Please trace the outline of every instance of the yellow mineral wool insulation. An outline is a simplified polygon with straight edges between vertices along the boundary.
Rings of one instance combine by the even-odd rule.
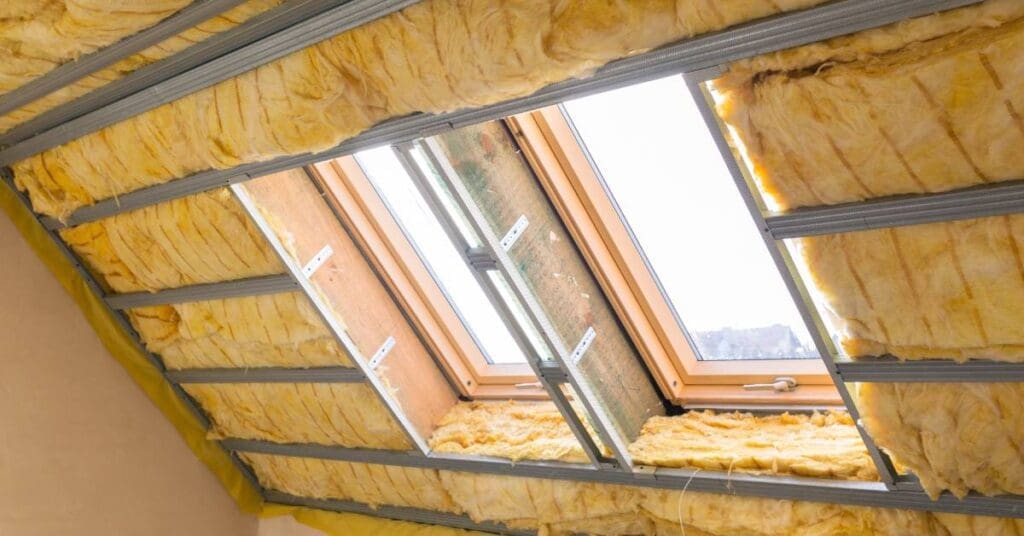
[[[898,194],[944,191],[985,183],[1017,179],[1024,177],[1024,124],[1019,116],[1024,110],[1024,71],[1019,60],[1024,53],[1024,3],[1017,0],[990,0],[980,5],[903,23],[742,63],[729,75],[715,83],[718,112],[730,126],[762,192],[778,210],[855,201]]]
[[[568,481],[513,477],[252,454],[243,454],[263,486],[297,496],[350,500],[375,506],[403,506],[467,515],[477,522],[501,522],[512,528],[538,529],[541,535],[591,534],[600,535],[640,534],[651,535],[688,535],[735,536],[844,535],[908,535],[963,536],[997,534],[1014,534],[1013,529],[1024,530],[1023,521],[887,509],[745,497]]]
[[[443,488],[437,471],[433,470],[280,456],[244,453],[241,458],[251,466],[262,486],[296,496],[353,501],[376,507],[383,505],[400,506],[455,513],[461,512]]]
[[[227,190],[217,190],[164,203],[121,214],[61,231],[61,236],[108,288],[116,292],[149,291],[282,273],[284,268],[264,237]]]
[[[439,112],[493,103],[529,94],[551,83],[588,74],[606,62],[676,40],[772,14],[817,4],[823,0],[670,1],[598,2],[583,0],[529,0],[521,2],[426,0],[401,11],[345,33],[221,83],[15,164],[18,187],[28,190],[37,211],[61,218],[78,207],[136,189],[212,168],[225,168],[281,155],[325,150],[385,119],[420,112]]]
[[[878,480],[876,470],[849,415],[845,413],[755,416],[748,413],[717,413],[706,411],[668,417],[654,416],[646,422],[638,439],[628,447],[636,464],[762,474],[783,474],[841,479]],[[586,462],[587,458],[554,405],[549,402],[504,401],[500,402],[463,402],[455,406],[439,423],[429,441],[432,450],[443,453],[484,455],[519,460],[553,460],[569,462]]]
[[[212,420],[211,438],[235,438],[264,440],[281,443],[304,443],[398,450],[407,450],[412,447],[396,422],[368,385],[361,383],[353,384],[321,383],[275,384],[184,384],[184,389],[200,403]]]
[[[17,0],[0,3],[0,54],[4,59],[0,64],[0,95],[46,73],[58,66],[109,45],[155,24],[191,3],[187,0]]]
[[[159,355],[168,369],[213,368],[282,367],[351,366],[351,361],[337,343],[307,298],[301,293],[293,292],[130,309],[126,313],[149,351]]]
[[[430,439],[430,448],[438,452],[462,454],[475,454],[507,458],[513,460],[547,460],[577,463],[588,463],[588,459],[558,409],[550,402],[505,401],[501,402],[461,402],[442,418]]]
[[[1008,494],[1024,494],[1024,459],[1020,450],[1024,442],[1024,383],[969,383],[947,384],[923,383],[870,383],[858,385],[858,398],[863,422],[876,443],[892,455],[894,460],[918,476],[924,488],[933,498],[945,489],[961,497],[973,490],[987,495]]]
[[[6,131],[19,123],[24,122],[54,107],[67,102],[123,77],[139,68],[170,56],[212,36],[230,29],[261,13],[279,5],[282,0],[249,0],[221,14],[206,20],[196,26],[168,39],[121,60],[106,68],[80,79],[20,108],[0,117],[0,132]],[[122,15],[111,15],[118,18]]]
[[[856,480],[878,480],[878,474],[849,413],[834,412],[826,414],[798,415],[789,414],[756,416],[746,413],[719,413],[704,411],[669,417],[654,416],[646,422],[637,441],[630,445],[629,450],[636,463],[656,466],[696,468],[719,471],[793,475]]]
[[[960,361],[977,358],[1019,362],[1024,360],[1024,307],[1024,216],[1005,216],[804,238],[797,241],[798,251],[838,330],[844,352],[854,357],[890,354],[906,359],[949,358]]]

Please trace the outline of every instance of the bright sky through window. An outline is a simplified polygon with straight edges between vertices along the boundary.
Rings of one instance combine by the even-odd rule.
[[[766,359],[818,357],[809,335],[681,76],[675,76],[566,102],[569,116],[632,232],[653,269],[678,317],[687,329],[702,359]]]
[[[437,219],[390,147],[383,147],[358,153],[356,159],[405,232],[479,345],[489,362],[496,364],[525,363],[525,358],[506,326]]]

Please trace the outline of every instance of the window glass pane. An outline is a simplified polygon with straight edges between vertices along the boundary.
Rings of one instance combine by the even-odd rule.
[[[384,147],[357,153],[356,159],[401,226],[438,283],[490,362],[496,364],[525,363],[526,359],[516,342],[453,243],[391,148]]]
[[[571,101],[565,105],[571,120],[681,322],[685,326],[702,360],[817,358],[812,341],[715,144],[682,78],[675,76]]]

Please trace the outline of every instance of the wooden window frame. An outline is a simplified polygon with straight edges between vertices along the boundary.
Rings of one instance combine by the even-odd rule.
[[[662,390],[670,400],[684,405],[704,404],[843,405],[822,360],[780,360],[702,361],[698,359],[632,237],[559,107],[549,107],[510,117],[506,120],[547,194],[566,225]],[[769,382],[780,376],[794,377],[801,386],[787,393],[743,390],[744,384]]]
[[[352,155],[310,165],[308,171],[321,186],[326,198],[386,285],[401,305],[412,323],[462,396],[475,399],[545,399],[548,395],[536,384],[537,378],[528,364],[493,364],[489,363],[422,260]]]

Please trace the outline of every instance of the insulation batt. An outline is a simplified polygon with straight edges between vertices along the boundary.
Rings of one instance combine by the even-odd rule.
[[[823,0],[640,0],[632,2],[595,2],[583,0],[527,0],[516,2],[428,0],[147,112],[15,164],[16,184],[29,191],[35,210],[58,218],[97,200],[212,168],[225,168],[284,155],[325,150],[383,120],[416,112],[439,112],[493,103],[529,94],[551,83],[587,74],[607,62],[669,42],[780,12],[815,5]]]
[[[720,116],[729,124],[763,193],[779,210],[862,200],[887,195],[941,191],[1024,177],[1024,154],[1018,149],[1024,141],[1024,73],[1020,59],[1024,53],[1024,3],[1014,0],[989,0],[982,4],[739,63],[728,76],[714,83]]]
[[[956,536],[1024,534],[1024,522],[1015,520],[742,497],[578,482],[512,477],[253,454],[243,454],[263,486],[299,496],[356,501],[376,506],[390,505],[464,514],[477,521],[501,522],[513,528],[538,529],[541,535],[595,534],[599,535],[679,535],[682,528],[688,536],[788,536],[915,535]]]
[[[351,362],[305,296],[296,292],[137,308],[126,311],[129,319],[150,351],[159,355],[169,369],[248,367],[277,367],[351,366]]]
[[[1024,360],[1024,256],[1024,216],[1004,216],[804,238],[796,241],[798,251],[833,318],[844,352],[852,357],[890,354],[907,359],[941,358],[961,361],[977,358],[1019,362]]]
[[[411,448],[404,434],[367,384],[310,383],[292,384],[271,383],[267,384],[189,384],[182,387],[196,399],[213,421],[210,436],[215,439],[227,438],[255,439],[283,443],[307,443],[381,449],[404,450]]]
[[[754,416],[748,413],[717,413],[706,411],[668,417],[654,416],[646,422],[637,440],[629,446],[629,451],[637,464],[765,474],[783,474],[846,479],[877,480],[877,473],[849,415],[844,413],[801,415]],[[458,405],[442,419],[429,441],[432,451],[456,454],[472,454],[508,458],[514,460],[552,460],[568,462],[586,462],[587,458],[554,405],[548,402],[465,402]]]
[[[0,64],[0,94],[5,93],[42,75],[62,64],[109,45],[151,26],[191,3],[187,0],[16,0],[0,3],[0,54],[5,59]]]
[[[857,389],[863,423],[879,446],[892,454],[895,460],[918,476],[924,489],[935,498],[943,489],[961,497],[972,490],[989,495],[1003,494],[1024,494],[1024,457],[1021,450],[1024,440],[1024,383],[974,383],[954,384],[911,383],[907,384],[860,384]]]
[[[206,20],[196,26],[168,39],[121,60],[106,68],[82,78],[12,112],[0,117],[0,132],[6,131],[18,124],[29,120],[45,111],[74,99],[118,79],[140,68],[183,50],[194,44],[239,25],[251,18],[280,4],[280,0],[249,0],[221,14]],[[109,10],[117,9],[109,2],[95,2],[94,9]],[[124,13],[111,13],[107,18],[119,23],[123,22]],[[188,0],[184,2],[179,1],[166,4],[189,4]],[[147,1],[144,6],[148,8],[156,3]],[[50,2],[55,6],[64,2]],[[5,67],[0,66],[0,72]]]
[[[61,236],[106,287],[118,293],[148,290],[156,290],[282,273],[285,269],[258,229],[227,190],[218,190],[136,210],[61,231]]]

